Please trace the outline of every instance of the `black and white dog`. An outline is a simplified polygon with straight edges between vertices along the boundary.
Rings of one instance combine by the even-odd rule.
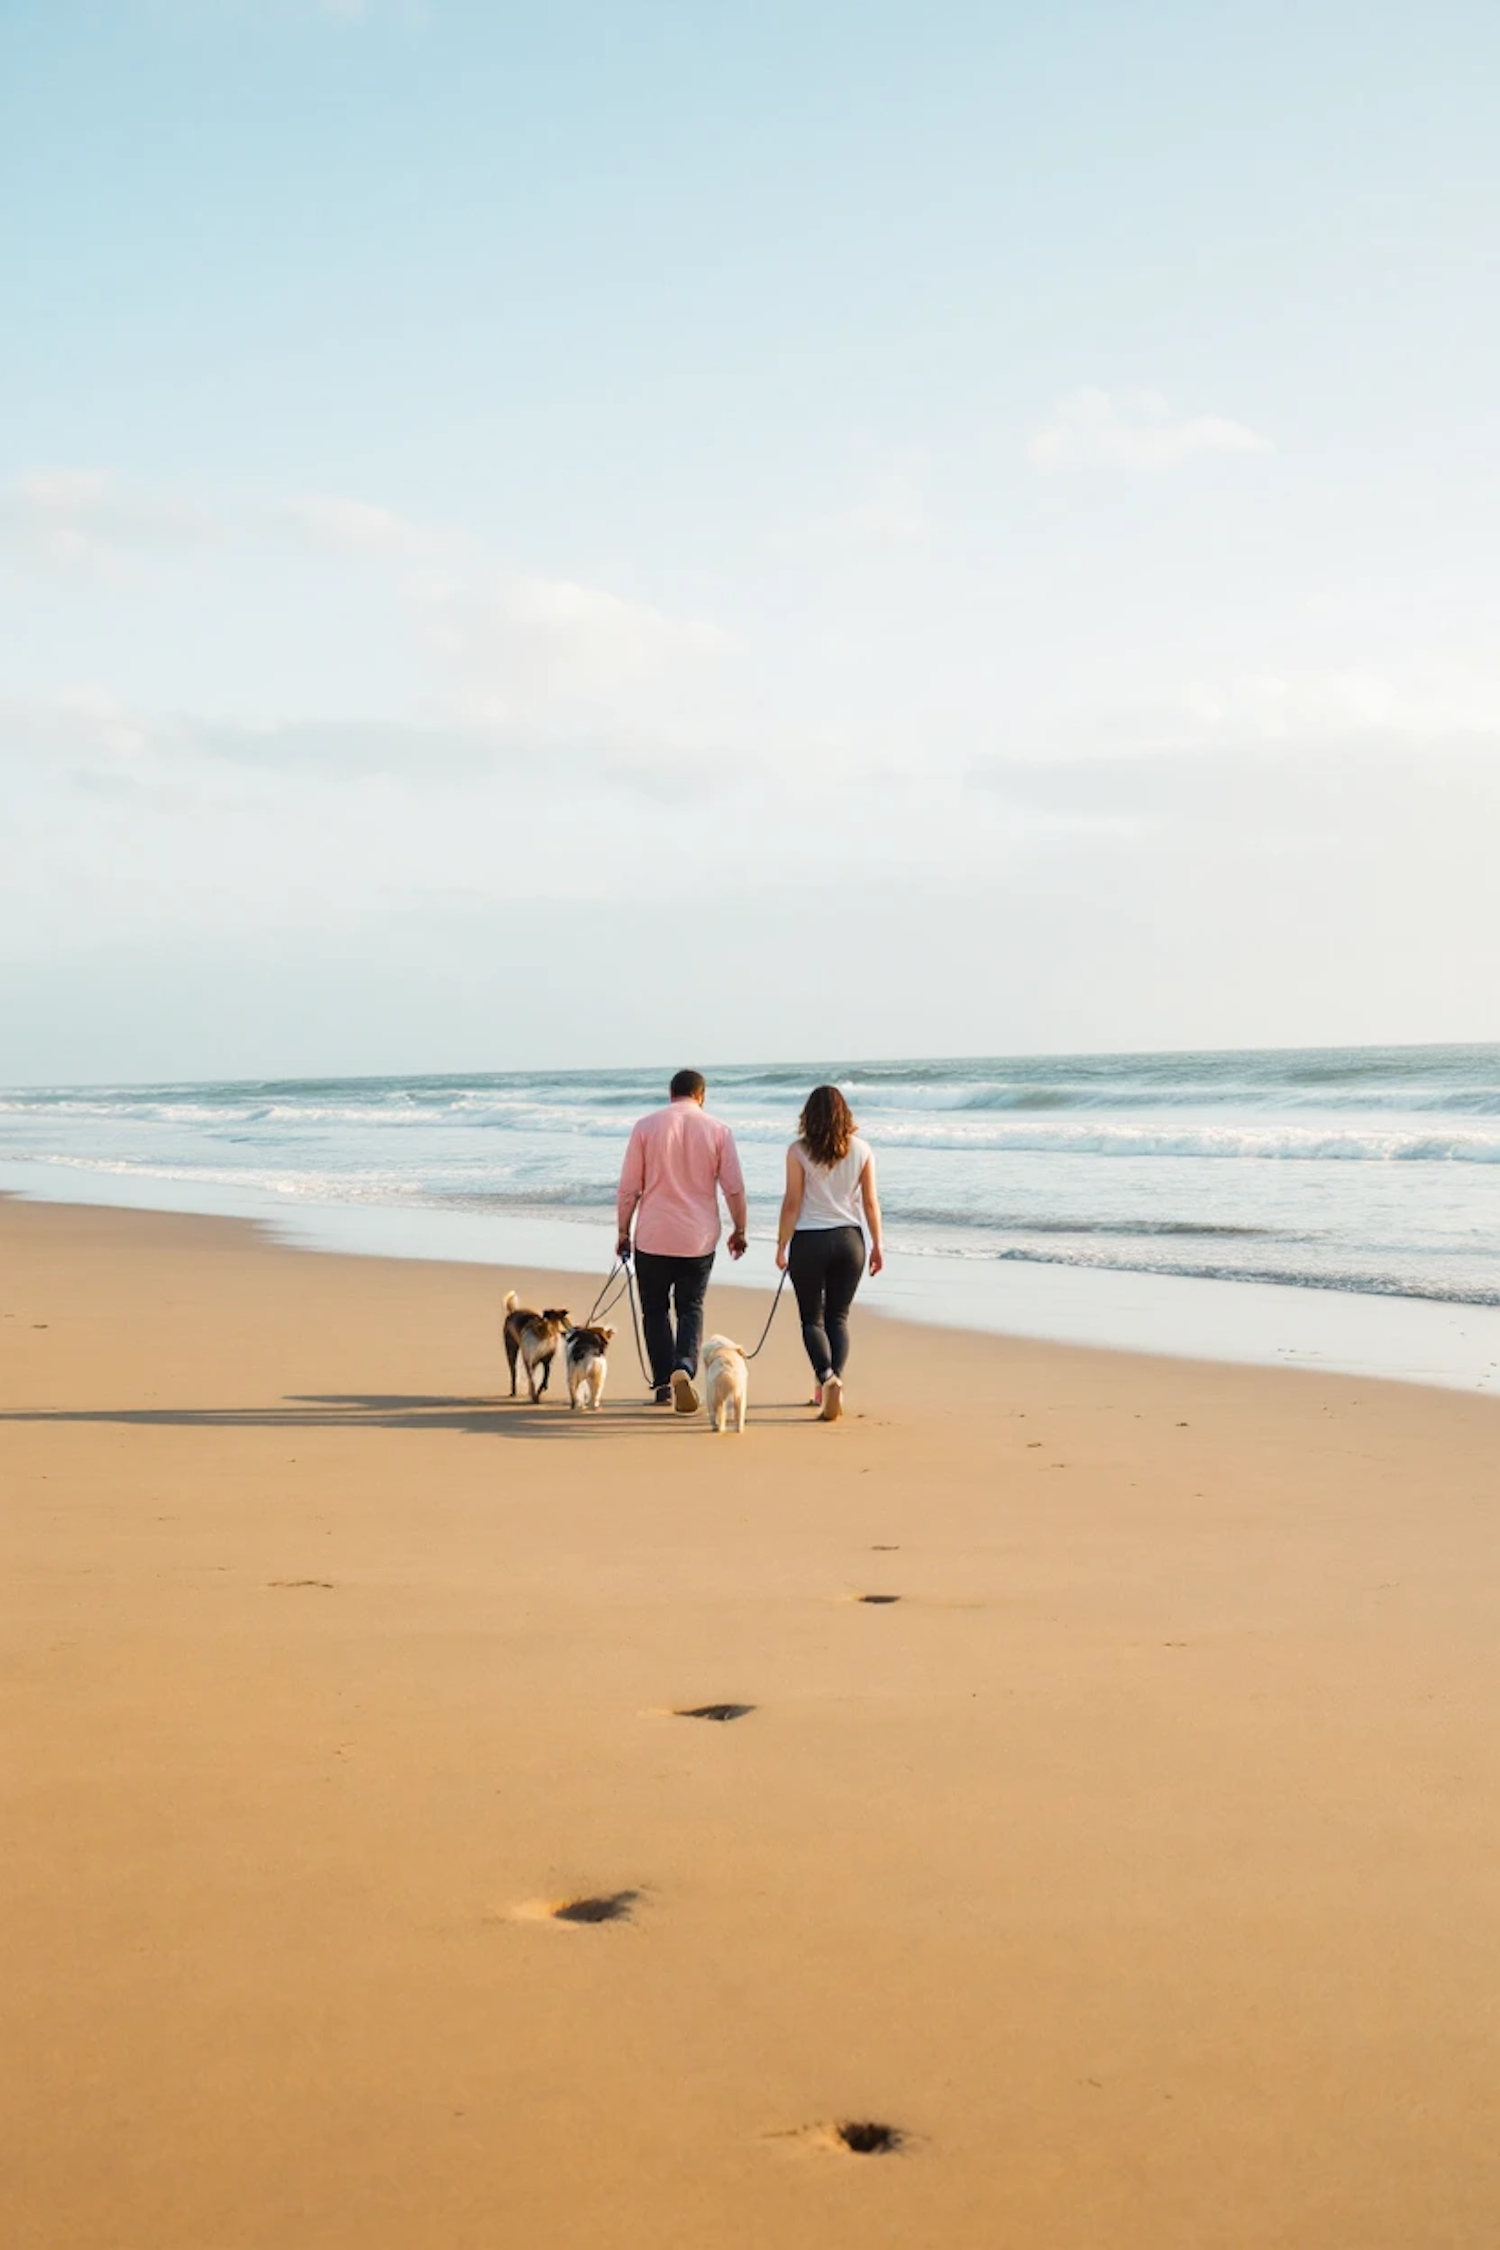
[[[565,1337],[565,1363],[571,1408],[597,1410],[602,1399],[607,1373],[607,1348],[616,1331],[611,1327],[588,1325],[568,1328]]]

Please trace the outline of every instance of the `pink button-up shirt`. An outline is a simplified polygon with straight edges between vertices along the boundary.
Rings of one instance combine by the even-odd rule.
[[[690,1098],[678,1100],[638,1121],[632,1131],[621,1172],[617,1204],[618,1229],[622,1239],[629,1231],[632,1214],[637,1214],[635,1235],[636,1249],[669,1256],[703,1256],[716,1250],[721,1227],[717,1190],[722,1187],[732,1218],[740,1224],[745,1215],[743,1174],[731,1131]]]

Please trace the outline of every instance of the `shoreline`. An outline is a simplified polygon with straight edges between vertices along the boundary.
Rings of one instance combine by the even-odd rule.
[[[1289,1367],[1500,1396],[1500,1308],[1255,1282],[1196,1279],[1125,1270],[890,1253],[885,1274],[861,1290],[860,1311],[950,1330],[971,1327],[996,1336],[1228,1364]],[[295,1201],[274,1192],[0,1159],[0,1193],[38,1202],[250,1219],[299,1247],[335,1254],[466,1264],[515,1265],[603,1277],[612,1262],[612,1225],[516,1213],[480,1214],[424,1206]],[[740,1269],[720,1258],[714,1280],[735,1289],[772,1291],[776,1280],[766,1240],[752,1231],[751,1251]]]
[[[755,1370],[744,1439],[645,1406],[626,1354],[598,1416],[505,1401],[497,1277],[480,1265],[297,1254],[263,1229],[224,1219],[0,1200],[0,1474],[8,1592],[0,1909],[11,1937],[10,2037],[17,2093],[1,2133],[0,2228],[17,2250],[259,2250],[272,2241],[333,2250],[576,2250],[895,2250],[1045,2242],[1051,2250],[1325,2250],[1487,2246],[1494,2226],[1488,1962],[1499,1934],[1500,1696],[1491,1401],[1393,1383],[1094,1350],[856,1318],[848,1418],[832,1430],[810,1418],[799,1337],[780,1322]],[[890,2158],[852,2155],[838,2121],[887,2122],[904,2137]],[[714,1285],[709,1321],[733,1317],[746,1292]]]

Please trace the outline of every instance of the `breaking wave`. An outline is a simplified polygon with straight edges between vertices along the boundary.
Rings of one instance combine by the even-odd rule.
[[[735,1128],[760,1229],[769,1228],[781,1190],[781,1158],[806,1090],[822,1079],[843,1085],[878,1153],[891,1240],[918,1254],[1260,1281],[1479,1305],[1500,1302],[1500,1047],[1471,1047],[895,1060],[730,1066],[710,1072],[712,1108]],[[0,1092],[0,1156],[187,1186],[205,1199],[232,1188],[306,1201],[421,1206],[457,1213],[546,1212],[596,1221],[608,1209],[628,1122],[663,1099],[665,1070],[440,1074],[16,1089]]]

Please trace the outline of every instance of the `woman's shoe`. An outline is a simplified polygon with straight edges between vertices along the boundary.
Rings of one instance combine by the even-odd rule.
[[[830,1422],[838,1420],[842,1413],[842,1379],[835,1375],[829,1377],[822,1387],[821,1419]]]

